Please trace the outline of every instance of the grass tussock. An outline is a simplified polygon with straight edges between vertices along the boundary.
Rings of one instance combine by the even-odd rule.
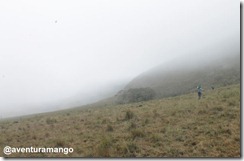
[[[132,119],[135,115],[132,111],[128,110],[127,109],[124,120],[128,120]]]
[[[115,105],[100,107],[79,108],[75,109],[38,115],[31,117],[1,120],[0,125],[1,134],[0,141],[0,156],[6,156],[1,152],[5,146],[22,147],[28,147],[32,146],[39,147],[72,147],[75,151],[69,155],[59,154],[37,154],[19,153],[13,154],[7,157],[113,157],[240,157],[240,84],[219,88],[214,90],[204,91],[202,99],[198,100],[196,93],[168,98],[135,103]]]

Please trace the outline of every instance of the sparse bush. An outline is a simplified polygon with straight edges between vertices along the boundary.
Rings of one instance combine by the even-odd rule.
[[[133,130],[131,132],[133,140],[134,139],[137,137],[144,137],[145,135],[145,134],[142,130],[138,129]]]
[[[5,140],[8,142],[10,142],[14,139],[9,137]]]
[[[75,128],[73,129],[80,130],[80,128],[79,124],[77,124],[73,127]]]
[[[219,106],[220,107],[215,107],[210,110],[212,114],[216,114],[224,110],[223,107]]]
[[[56,147],[64,147],[65,145],[65,141],[63,140],[57,140],[56,143]]]
[[[135,129],[136,128],[136,124],[133,122],[132,121],[128,129],[128,130]]]
[[[171,115],[174,116],[176,115],[176,111],[173,111]]]
[[[47,118],[46,121],[47,124],[50,124],[57,123],[57,120],[53,118]]]
[[[218,132],[221,133],[231,135],[232,133],[231,129],[223,129]]]
[[[142,123],[143,126],[147,125],[149,123],[149,119],[147,117]]]
[[[232,99],[231,98],[228,102],[228,105],[231,106],[236,106],[237,104],[236,100]]]
[[[199,110],[198,113],[198,114],[202,115],[200,114],[207,114],[207,112],[204,108],[203,110]]]
[[[167,150],[167,154],[172,157],[179,157],[183,155],[184,153],[180,150],[176,148],[172,147],[174,148],[170,148]]]
[[[134,117],[134,113],[132,111],[128,110],[127,112],[126,110],[125,118],[123,119],[128,120],[129,120],[133,118]]]
[[[151,141],[155,143],[156,143],[162,140],[162,138],[157,134],[153,134],[150,138]]]
[[[154,117],[158,117],[159,115],[156,109],[153,110]]]
[[[129,143],[128,145],[127,143],[127,148],[130,153],[134,153],[139,149],[135,143]]]
[[[102,124],[106,124],[107,122],[106,118],[105,120],[104,118],[102,121]]]
[[[112,132],[113,131],[113,127],[111,125],[107,125],[106,131]]]
[[[115,146],[118,156],[124,157],[128,156],[126,155],[128,152],[128,150],[126,149],[128,149],[126,145],[122,144],[117,144],[116,147]]]
[[[49,137],[51,135],[49,133],[45,133],[45,137]]]
[[[98,146],[97,149],[97,153],[99,157],[109,157],[110,155],[110,148],[112,144],[112,140],[109,138],[104,138],[106,137],[102,138],[101,142]]]
[[[19,123],[19,121],[15,121],[12,123]]]
[[[36,140],[37,138],[35,134],[33,137],[32,135],[32,139]]]

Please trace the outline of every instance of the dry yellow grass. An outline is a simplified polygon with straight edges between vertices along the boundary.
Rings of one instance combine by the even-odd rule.
[[[74,152],[67,155],[63,154],[49,154],[41,153],[37,154],[15,153],[7,157],[240,157],[240,85],[233,85],[205,92],[202,100],[197,99],[196,93],[157,100],[121,105],[114,105],[102,107],[89,107],[37,115],[29,117],[18,118],[10,120],[4,120],[0,122],[0,146],[1,156],[6,156],[2,151],[5,146],[20,147],[70,147],[74,148]]]

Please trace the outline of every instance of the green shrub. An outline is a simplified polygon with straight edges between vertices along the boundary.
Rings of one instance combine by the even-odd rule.
[[[127,103],[138,102],[150,100],[154,98],[155,98],[156,95],[153,89],[149,88],[132,88],[128,90],[120,91],[116,96],[116,103],[123,104]]]

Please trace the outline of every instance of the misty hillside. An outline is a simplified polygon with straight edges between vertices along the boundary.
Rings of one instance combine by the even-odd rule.
[[[0,121],[0,156],[7,157],[109,157],[241,157],[240,143],[240,84],[237,84],[205,91],[203,99],[197,100],[196,94],[190,94],[167,98],[136,103],[104,106],[89,106],[82,108],[78,108],[31,116],[4,120]],[[57,153],[14,153],[8,156],[3,153],[3,149],[6,145],[13,147],[70,147],[74,148],[74,152],[69,154]]]
[[[238,51],[233,50],[230,48],[229,50],[223,47],[225,52],[212,52],[212,56],[210,52],[210,54],[190,55],[183,58],[181,57],[174,60],[166,64],[163,64],[143,73],[135,78],[129,83],[128,83],[124,89],[117,93],[115,100],[119,103],[138,102],[142,100],[149,100],[153,98],[160,98],[174,96],[182,94],[194,92],[198,84],[201,84],[204,90],[209,89],[213,87],[219,87],[237,83],[240,83],[240,56]],[[144,96],[145,90],[150,91]],[[141,92],[135,92],[135,90],[139,91]]]

